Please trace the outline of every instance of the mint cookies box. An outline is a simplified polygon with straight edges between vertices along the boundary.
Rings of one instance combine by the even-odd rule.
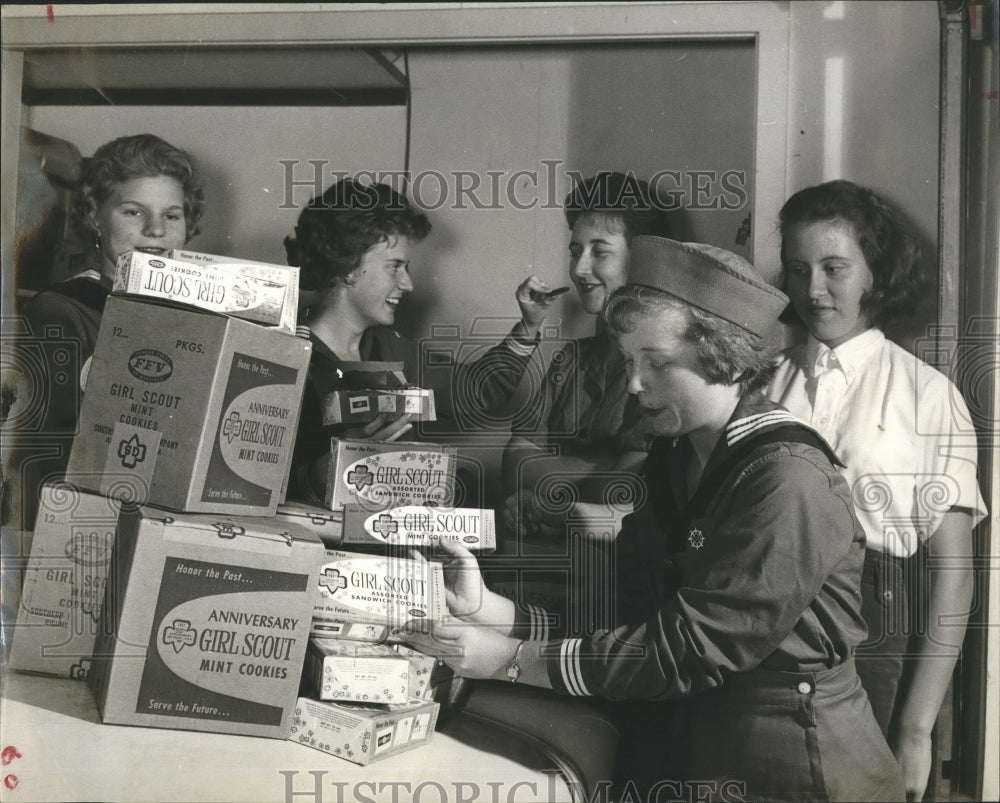
[[[457,451],[455,447],[415,442],[382,442],[333,438],[331,444],[331,460],[324,503],[332,510],[340,511],[346,503],[358,504],[373,510],[395,505],[430,504],[447,507],[454,504]]]
[[[105,495],[131,497],[137,492],[139,502],[183,511],[243,515],[274,515],[289,470],[311,345],[305,340],[222,315],[113,296],[108,299],[86,385],[78,433],[73,442],[66,479]]]
[[[298,269],[262,263],[221,263],[205,260],[200,262],[186,261],[133,251],[122,254],[118,257],[112,293],[137,295],[182,303],[251,321],[266,326],[278,327],[291,334],[295,333],[297,307]],[[201,255],[189,254],[193,258]]]
[[[343,544],[350,545],[432,546],[442,541],[460,542],[471,551],[494,551],[496,544],[495,512],[490,509],[435,507],[417,505],[397,506],[373,512],[358,504],[346,504],[343,513]]]
[[[177,514],[145,507],[121,513],[112,566],[116,569],[110,580],[89,680],[103,722],[284,738],[288,736],[306,650],[319,564],[323,554],[320,540],[306,529],[274,519]]]
[[[25,572],[8,665],[14,669],[72,678],[85,678],[88,672],[98,630],[120,506],[117,500],[81,491],[69,485],[49,483],[42,487],[30,558]]]

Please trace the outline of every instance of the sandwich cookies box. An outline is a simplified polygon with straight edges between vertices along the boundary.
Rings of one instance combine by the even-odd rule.
[[[322,547],[318,537],[296,525],[271,519],[175,514],[144,506],[121,514],[110,582],[89,680],[103,722],[284,738],[288,735],[306,649]]]
[[[374,512],[359,504],[345,504],[343,512],[343,544],[351,545],[431,546],[440,541],[453,541],[461,543],[472,551],[493,551],[496,545],[495,512],[490,509],[432,507],[416,505],[392,507]]]
[[[418,701],[390,708],[323,702],[301,697],[296,705],[291,740],[340,757],[358,764],[365,765],[418,746],[426,742],[434,732],[440,705],[434,702]]]
[[[454,500],[457,451],[455,447],[413,442],[381,442],[332,438],[331,460],[324,503],[332,510],[339,511],[346,503],[356,503],[375,511],[391,505],[429,504],[450,507]]]
[[[169,258],[133,251],[121,255],[118,259],[112,292],[183,303],[280,329],[291,334],[295,333],[298,298],[298,268],[252,262],[230,261],[226,258],[192,252],[177,251]]]
[[[439,622],[446,611],[445,590],[442,566],[437,563],[388,555],[373,555],[327,550],[319,568],[319,575],[314,597],[312,634],[321,637],[356,638],[371,641],[378,641],[395,636],[407,622]]]
[[[273,515],[288,474],[311,347],[308,341],[229,317],[111,295],[107,302],[86,386],[80,418],[80,430],[73,442],[66,479],[106,495],[118,495],[125,481],[142,486],[138,501],[178,510],[240,515]]]
[[[115,499],[83,492],[69,485],[48,483],[42,487],[30,558],[25,573],[8,665],[14,669],[73,678],[85,678],[88,672],[98,630],[120,505]]]

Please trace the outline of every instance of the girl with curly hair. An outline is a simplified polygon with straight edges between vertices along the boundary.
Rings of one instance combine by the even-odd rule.
[[[324,427],[321,398],[335,387],[344,363],[365,361],[402,362],[408,380],[418,376],[418,352],[416,343],[393,329],[399,303],[414,287],[410,273],[411,247],[428,236],[432,226],[424,214],[411,207],[406,197],[385,184],[365,184],[345,177],[311,200],[300,214],[294,236],[285,239],[289,264],[300,267],[300,288],[314,297],[305,322],[310,328],[313,352],[293,458],[292,495],[312,502],[323,498],[331,435],[387,441],[396,440],[411,430],[410,415],[390,416],[384,413],[363,427]]]
[[[22,525],[30,529],[37,500],[37,488],[48,478],[64,471],[76,426],[80,397],[119,255],[132,249],[153,254],[168,254],[172,249],[182,247],[196,234],[203,209],[203,188],[191,156],[151,133],[121,137],[100,146],[84,164],[71,207],[72,224],[92,247],[84,263],[92,267],[35,295],[23,309],[34,336],[60,339],[70,344],[70,349],[46,349],[45,356],[60,359],[45,366],[48,376],[37,379],[36,395],[49,391],[46,398],[37,400],[44,410],[38,429],[44,436],[64,437],[53,457],[51,445],[21,464],[22,480],[27,488]]]

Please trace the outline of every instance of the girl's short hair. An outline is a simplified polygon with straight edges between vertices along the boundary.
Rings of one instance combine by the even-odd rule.
[[[99,207],[109,199],[115,187],[132,179],[164,175],[176,179],[183,189],[186,233],[188,239],[196,235],[204,207],[204,191],[196,167],[188,154],[151,133],[120,137],[104,144],[84,163],[80,180],[75,191],[73,206],[73,222],[83,234],[95,237],[99,234],[96,218]]]
[[[883,329],[904,321],[927,302],[928,279],[923,268],[921,250],[917,241],[901,220],[899,213],[873,191],[846,180],[835,180],[801,190],[788,199],[779,213],[779,226],[782,239],[781,257],[783,268],[779,286],[785,291],[787,280],[784,267],[786,263],[785,242],[791,226],[826,221],[843,221],[851,228],[873,276],[873,287],[861,298],[861,310],[869,316],[875,326]],[[781,321],[802,324],[790,304]]]
[[[332,185],[320,195],[313,198],[300,214],[293,237],[286,237],[285,246],[289,265],[300,267],[300,286],[305,290],[322,290],[341,282],[358,267],[365,253],[375,245],[395,237],[404,236],[415,242],[423,240],[431,231],[431,224],[423,213],[411,207],[406,197],[385,184],[363,184],[351,178],[346,178]]]
[[[641,285],[626,285],[613,293],[602,314],[609,330],[616,336],[633,331],[641,318],[653,317],[668,311],[678,311],[684,314],[687,324],[683,337],[696,345],[699,367],[711,382],[722,384],[739,384],[744,393],[761,390],[766,387],[776,371],[779,352],[778,344],[748,331],[739,326],[698,308],[669,293]]]
[[[603,217],[617,221],[623,225],[627,242],[637,235],[650,235],[673,238],[672,227],[665,209],[653,193],[648,183],[635,177],[632,173],[624,174],[616,172],[602,171],[576,184],[564,200],[564,211],[569,228],[572,229],[579,219]]]

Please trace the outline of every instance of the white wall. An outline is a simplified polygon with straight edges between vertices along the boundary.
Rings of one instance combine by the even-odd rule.
[[[418,283],[416,325],[445,322],[469,328],[473,317],[508,316],[508,321],[477,321],[480,330],[503,331],[518,316],[512,293],[520,281],[534,271],[555,286],[568,283],[567,228],[561,205],[573,182],[570,170],[587,177],[598,170],[632,171],[646,180],[662,169],[681,172],[679,183],[668,177],[660,184],[661,193],[682,189],[682,203],[706,203],[705,193],[693,199],[689,171],[743,172],[748,198],[752,198],[754,121],[754,55],[749,43],[698,44],[681,42],[654,45],[590,45],[574,47],[517,47],[429,49],[411,54],[413,141],[414,200],[432,203],[435,232],[422,251],[431,280]],[[742,208],[674,213],[679,235],[749,253],[749,246],[736,245],[735,236],[752,203]],[[546,322],[571,337],[591,334],[595,319],[582,313],[574,292],[555,305]],[[452,200],[457,199],[455,170],[475,171],[482,179],[476,197],[494,208],[476,209],[470,200],[438,206],[439,185],[432,175],[447,175]],[[718,180],[701,179],[716,198],[721,192]],[[500,171],[495,194],[487,171]]]
[[[936,246],[938,201],[939,23],[937,2],[864,1],[846,2],[791,2],[791,22],[788,193],[834,178],[845,178],[869,186],[902,207],[929,242]],[[834,93],[838,69],[842,76],[842,92]]]
[[[283,238],[292,232],[299,210],[315,193],[312,185],[287,187],[288,169],[280,163],[284,160],[299,160],[291,179],[311,183],[316,172],[308,160],[325,161],[321,186],[331,184],[330,171],[355,172],[368,169],[399,170],[403,167],[405,119],[404,107],[256,107],[164,107],[139,106],[85,107],[28,107],[26,125],[74,143],[86,157],[105,142],[119,136],[150,132],[191,153],[205,177],[206,209],[199,236],[189,243],[196,250],[286,264]]]
[[[413,91],[411,165],[413,175],[427,174],[416,194],[428,206],[435,233],[417,253],[414,268],[417,290],[400,316],[403,328],[417,337],[429,334],[431,323],[453,323],[467,331],[475,320],[485,331],[502,332],[517,315],[512,291],[532,271],[557,284],[566,283],[566,228],[559,204],[570,185],[565,170],[632,169],[647,176],[658,169],[719,170],[752,166],[753,62],[749,45],[677,43],[666,45],[511,46],[414,49],[410,58]],[[787,193],[837,175],[869,184],[905,206],[931,244],[936,243],[937,185],[938,22],[936,4],[920,2],[789,3],[791,26]],[[288,200],[281,160],[297,159],[296,180],[313,175],[308,160],[328,160],[329,170],[399,170],[403,165],[405,121],[403,108],[275,108],[37,107],[26,110],[29,126],[71,140],[86,154],[110,137],[147,129],[194,153],[208,177],[208,211],[194,248],[284,263],[283,237],[291,231],[298,208],[313,191],[297,186]],[[693,212],[683,217],[683,235],[740,250],[733,238],[747,209]],[[593,319],[581,314],[574,294],[565,295],[549,316],[569,337],[588,333]],[[498,209],[456,208],[456,170],[472,171],[482,181],[478,194]],[[843,91],[835,97],[826,87],[840,58]],[[536,200],[535,209],[515,209],[504,195],[512,185],[519,200]],[[501,198],[490,198],[490,171],[500,171]],[[770,219],[753,221],[755,231],[775,225],[777,208]],[[440,183],[431,174],[445,176],[447,199],[439,204]],[[525,174],[512,183],[518,169],[538,173],[537,188]],[[543,160],[559,160],[555,173],[547,172]],[[760,266],[765,275],[775,275],[777,266]]]

